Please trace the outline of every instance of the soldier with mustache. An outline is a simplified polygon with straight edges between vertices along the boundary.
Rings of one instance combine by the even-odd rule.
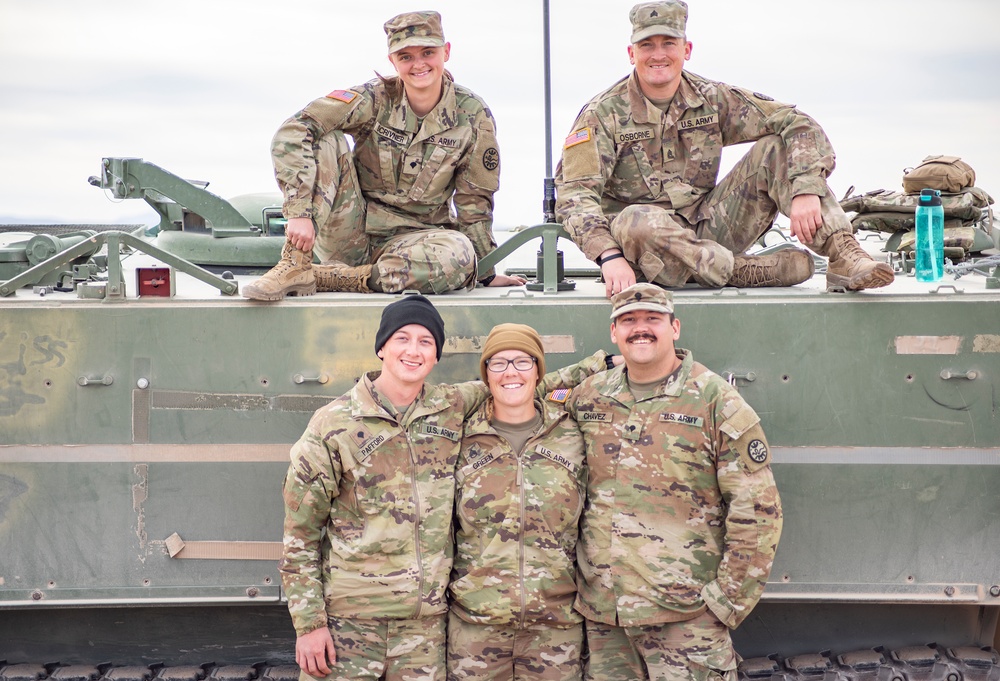
[[[612,297],[611,337],[623,356],[625,365],[589,378],[570,394],[565,405],[583,432],[589,476],[578,546],[578,592],[575,607],[584,616],[590,654],[585,679],[737,679],[737,659],[728,630],[741,624],[758,601],[770,572],[782,524],[780,500],[770,468],[771,454],[757,414],[725,380],[694,360],[690,351],[673,346],[681,331],[669,291],[641,282]]]

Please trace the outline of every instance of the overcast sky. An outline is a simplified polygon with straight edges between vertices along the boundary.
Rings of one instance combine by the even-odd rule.
[[[452,50],[449,66],[457,81],[484,97],[496,117],[502,160],[501,190],[496,197],[497,226],[540,223],[544,153],[541,0],[419,0],[260,2],[252,0],[91,1],[71,0],[0,0],[0,218],[5,222],[141,222],[153,219],[141,202],[113,203],[86,182],[104,156],[139,156],[185,178],[211,181],[210,189],[223,197],[275,189],[269,154],[270,139],[280,122],[318,96],[367,81],[378,71],[391,74],[382,23],[400,11],[439,9]],[[902,169],[935,152],[962,156],[978,170],[978,185],[1000,198],[1000,3],[995,0],[834,0],[690,0],[688,36],[695,46],[688,70],[794,103],[822,123],[837,150],[838,166],[830,182],[839,196],[852,184],[863,190],[898,187]],[[627,72],[628,12],[633,2],[621,0],[551,0],[554,159],[580,107]],[[723,158],[728,168],[742,152],[738,147]]]

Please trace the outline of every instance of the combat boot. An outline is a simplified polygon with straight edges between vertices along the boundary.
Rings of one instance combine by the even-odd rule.
[[[337,261],[329,261],[313,267],[316,279],[317,290],[321,292],[344,292],[369,293],[373,292],[368,283],[372,273],[372,265],[349,266]]]
[[[243,288],[242,297],[260,301],[281,301],[286,295],[307,296],[316,293],[316,282],[312,267],[312,251],[302,251],[295,249],[287,239],[281,253],[281,259],[274,268],[255,281]]]
[[[811,277],[815,270],[813,258],[808,252],[795,248],[786,248],[767,255],[734,255],[733,272],[726,286],[743,288],[792,286],[803,282]]]
[[[894,280],[894,273],[887,263],[875,261],[860,245],[852,234],[845,231],[833,233],[827,240],[824,249],[829,261],[827,272],[827,288],[841,288],[852,291],[887,286]]]

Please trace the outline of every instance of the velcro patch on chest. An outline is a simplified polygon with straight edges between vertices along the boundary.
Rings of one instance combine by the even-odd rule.
[[[659,418],[660,422],[675,423],[701,428],[704,422],[703,418],[680,413],[661,413]]]
[[[648,130],[625,130],[617,133],[616,138],[619,144],[628,144],[636,141],[649,140],[653,138],[653,131],[646,129]]]
[[[381,137],[400,145],[405,144],[408,142],[407,136],[387,127],[380,123],[377,123],[375,127],[375,132]]]
[[[462,143],[462,140],[458,138],[453,138],[437,135],[433,135],[426,139],[427,143],[452,149],[456,149],[460,147]]]
[[[445,427],[429,423],[421,423],[416,429],[416,433],[438,437],[443,437],[452,441],[457,441],[461,438],[461,433],[457,431],[449,429]]]
[[[358,425],[350,430],[349,435],[358,448],[355,456],[360,461],[367,459],[375,450],[387,440],[387,436],[384,432],[373,435],[365,426]]]
[[[680,120],[677,125],[680,130],[688,130],[717,124],[718,116],[715,112],[709,115],[692,117]]]
[[[335,90],[326,95],[327,98],[334,99],[345,103],[349,103],[353,102],[355,98],[359,96],[358,93],[348,90]]]
[[[608,423],[612,421],[612,414],[608,412],[586,411],[582,411],[577,413],[577,421],[581,423],[588,422],[603,422]]]
[[[579,471],[580,467],[578,464],[571,461],[564,456],[554,451],[543,446],[540,445],[535,448],[535,452],[556,463],[564,467],[575,475]]]

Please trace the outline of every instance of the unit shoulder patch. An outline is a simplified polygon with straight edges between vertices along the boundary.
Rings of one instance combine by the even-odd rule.
[[[771,457],[770,449],[762,428],[759,424],[748,430],[738,439],[733,442],[733,448],[738,454],[742,465],[750,474],[769,465]]]

